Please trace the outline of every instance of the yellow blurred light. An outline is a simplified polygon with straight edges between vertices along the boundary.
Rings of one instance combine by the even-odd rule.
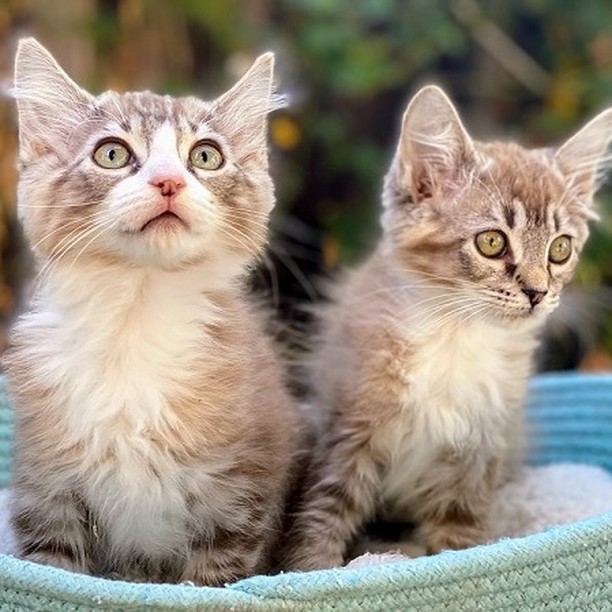
[[[323,237],[322,247],[323,259],[327,269],[332,269],[337,268],[340,262],[340,243],[336,237],[329,235]]]
[[[290,150],[296,148],[301,139],[301,132],[299,126],[295,120],[288,116],[280,116],[272,118],[271,125],[271,137],[274,144],[279,148],[285,150]]]

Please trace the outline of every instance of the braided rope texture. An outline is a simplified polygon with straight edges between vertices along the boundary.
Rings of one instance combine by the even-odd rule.
[[[61,611],[212,610],[255,611],[259,610],[368,611],[468,612],[475,611],[612,611],[612,517],[611,513],[526,537],[506,540],[468,550],[350,570],[341,569],[248,578],[223,588],[125,583],[78,575],[0,555],[0,610]],[[536,464],[567,461],[599,465],[612,471],[612,375],[588,375],[572,373],[542,375],[533,380],[528,410],[534,442],[531,460]],[[0,486],[9,485],[12,416],[4,392],[0,385]]]

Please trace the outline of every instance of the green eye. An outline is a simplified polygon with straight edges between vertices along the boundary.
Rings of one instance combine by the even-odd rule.
[[[572,248],[571,237],[564,235],[554,239],[550,246],[548,257],[551,262],[558,264],[566,262],[569,258],[572,252]]]
[[[506,235],[502,232],[497,230],[489,230],[477,234],[475,240],[476,246],[479,252],[485,257],[492,258],[499,256],[504,253],[507,243]]]
[[[201,142],[193,147],[189,155],[189,159],[192,166],[204,170],[217,170],[223,165],[224,161],[223,155],[218,147],[209,142]]]
[[[119,141],[106,141],[101,144],[94,150],[93,157],[96,164],[105,169],[119,169],[128,165],[132,157],[130,150],[126,145]]]

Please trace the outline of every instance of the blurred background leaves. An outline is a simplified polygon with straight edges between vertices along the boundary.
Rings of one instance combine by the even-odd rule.
[[[603,107],[612,104],[612,4],[598,0],[516,0],[512,2],[465,0],[248,0],[61,0],[3,0],[0,4],[0,92],[9,87],[17,38],[32,34],[48,47],[73,78],[94,93],[111,87],[119,90],[148,88],[177,95],[195,92],[206,98],[215,96],[238,77],[260,51],[271,49],[277,52],[280,90],[290,95],[291,104],[272,118],[270,132],[278,200],[268,261],[254,277],[256,287],[267,290],[283,321],[302,318],[301,305],[317,298],[315,278],[361,259],[378,235],[379,192],[397,135],[400,118],[409,96],[423,83],[433,81],[443,85],[460,108],[469,130],[477,138],[516,138],[530,147],[560,143]],[[548,368],[583,366],[611,368],[612,330],[609,288],[612,284],[612,194],[604,187],[599,196],[604,219],[595,231],[577,275],[576,288],[552,326],[551,350],[543,363]],[[15,164],[16,126],[13,102],[0,93],[0,306],[4,331],[20,299],[28,264],[15,221]]]

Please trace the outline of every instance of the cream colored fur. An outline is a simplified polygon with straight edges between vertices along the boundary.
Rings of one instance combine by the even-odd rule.
[[[148,92],[92,96],[77,87],[38,43],[31,39],[21,42],[16,65],[16,87],[20,119],[20,160],[19,213],[39,264],[32,304],[15,325],[4,361],[9,390],[16,409],[16,447],[12,517],[20,554],[27,559],[76,571],[125,579],[217,585],[270,568],[292,475],[299,425],[281,367],[263,330],[262,316],[247,298],[243,278],[266,244],[268,215],[275,201],[266,152],[266,115],[272,108],[272,55],[263,55],[237,85],[213,102],[157,96]],[[97,163],[95,151],[110,139],[130,152],[127,164],[109,168]],[[224,161],[219,168],[202,168],[192,163],[191,152],[203,142],[214,144]]]
[[[517,470],[521,453],[522,405],[540,330],[549,313],[557,307],[562,289],[571,277],[588,234],[587,220],[593,217],[592,198],[598,171],[608,162],[607,147],[612,137],[612,110],[606,110],[557,150],[528,150],[513,143],[481,143],[471,140],[447,96],[437,87],[426,87],[416,94],[406,110],[396,154],[386,179],[383,197],[383,235],[374,254],[333,288],[331,303],[322,310],[320,337],[309,364],[315,404],[321,412],[320,444],[289,535],[287,567],[301,570],[341,565],[351,545],[369,521],[379,518],[414,522],[428,552],[462,548],[487,541],[490,533],[490,510],[496,490]],[[483,251],[479,241],[493,234],[502,246],[494,253]],[[568,245],[567,256],[555,259],[554,245],[562,240]]]

